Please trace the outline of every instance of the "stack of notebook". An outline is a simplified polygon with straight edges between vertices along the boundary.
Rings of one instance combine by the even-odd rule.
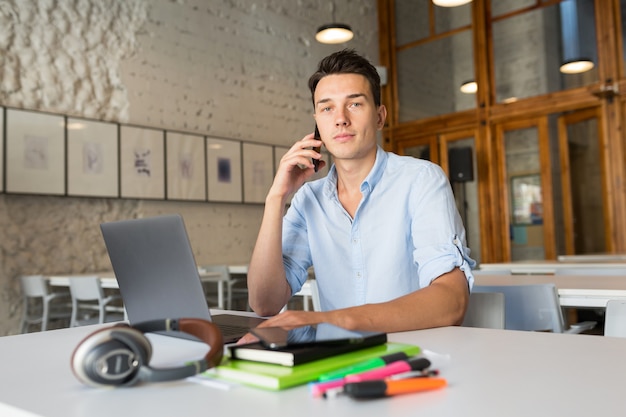
[[[270,390],[280,390],[318,380],[321,375],[371,359],[387,355],[392,353],[403,352],[410,356],[420,354],[420,348],[414,345],[388,342],[384,342],[375,345],[341,353],[330,354],[326,349],[327,356],[319,358],[320,352],[316,353],[318,358],[307,360],[302,352],[285,352],[293,349],[280,349],[284,353],[293,356],[293,366],[288,366],[254,360],[234,359],[245,350],[269,350],[259,345],[244,345],[231,347],[231,357],[224,360],[220,366],[206,371],[203,375],[211,378],[215,377],[238,382],[247,385]]]

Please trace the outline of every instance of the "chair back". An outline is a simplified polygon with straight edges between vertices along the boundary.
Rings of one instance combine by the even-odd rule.
[[[26,275],[20,277],[20,281],[23,293],[24,296],[33,298],[38,297],[44,297],[49,293],[45,279],[42,275]]]
[[[72,298],[81,301],[98,300],[99,301],[104,299],[104,293],[98,276],[83,276],[79,277],[70,277],[70,291]]]
[[[462,326],[467,327],[474,327],[500,329],[505,329],[505,297],[503,293],[499,292],[472,292],[470,295],[469,303]]]
[[[505,302],[505,329],[516,330],[541,331],[550,331],[558,333],[564,333],[564,320],[558,298],[556,286],[552,283],[544,284],[511,285],[491,286],[474,286],[472,292],[494,292],[504,294]]]
[[[219,273],[220,275],[220,280],[224,281],[226,282],[230,280],[230,274],[229,269],[227,265],[210,265],[204,266],[203,264],[202,268],[203,272],[210,273]]]
[[[311,297],[312,302],[314,311],[321,311],[321,305],[318,287],[317,285],[317,281],[314,279],[309,279],[308,282],[310,287]]]
[[[626,300],[609,300],[606,307],[604,335],[614,337],[626,337]]]

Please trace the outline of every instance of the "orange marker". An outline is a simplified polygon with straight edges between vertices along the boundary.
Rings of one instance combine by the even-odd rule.
[[[447,386],[447,380],[443,378],[423,377],[412,378],[393,380],[377,380],[358,382],[345,384],[343,390],[344,393],[354,398],[373,398],[403,394],[438,389]]]

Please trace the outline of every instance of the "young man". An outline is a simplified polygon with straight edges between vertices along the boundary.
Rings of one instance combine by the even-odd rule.
[[[380,98],[380,78],[371,63],[351,50],[342,50],[323,59],[309,81],[314,107],[314,116],[322,141],[309,134],[292,146],[282,159],[271,188],[266,198],[264,215],[249,267],[248,282],[250,307],[261,316],[276,315],[262,325],[290,327],[325,322],[351,329],[393,332],[460,324],[464,316],[473,279],[471,268],[475,265],[465,244],[465,231],[456,208],[449,182],[440,167],[427,161],[384,152],[377,144],[377,132],[383,128],[387,114]],[[307,278],[307,268],[314,267],[323,312],[289,311],[278,314],[294,293],[298,292]],[[305,183],[314,173],[313,159],[320,159],[323,155],[312,149],[323,144],[334,158],[334,164],[326,178]],[[294,193],[290,208],[283,213],[288,197]],[[320,168],[328,162],[320,161]]]

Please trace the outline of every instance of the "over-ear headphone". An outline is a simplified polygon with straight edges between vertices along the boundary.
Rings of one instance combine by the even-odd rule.
[[[204,371],[219,364],[223,354],[223,337],[217,326],[206,320],[194,318],[182,318],[150,321],[136,324],[132,327],[125,324],[120,324],[99,330],[89,335],[78,344],[71,357],[71,367],[74,374],[82,383],[96,387],[111,386],[131,386],[141,381],[148,382],[170,381],[188,377]],[[171,368],[151,368],[149,364],[152,354],[152,346],[144,333],[157,331],[178,331],[192,335],[209,345],[210,349],[204,359],[190,362],[184,366]]]

